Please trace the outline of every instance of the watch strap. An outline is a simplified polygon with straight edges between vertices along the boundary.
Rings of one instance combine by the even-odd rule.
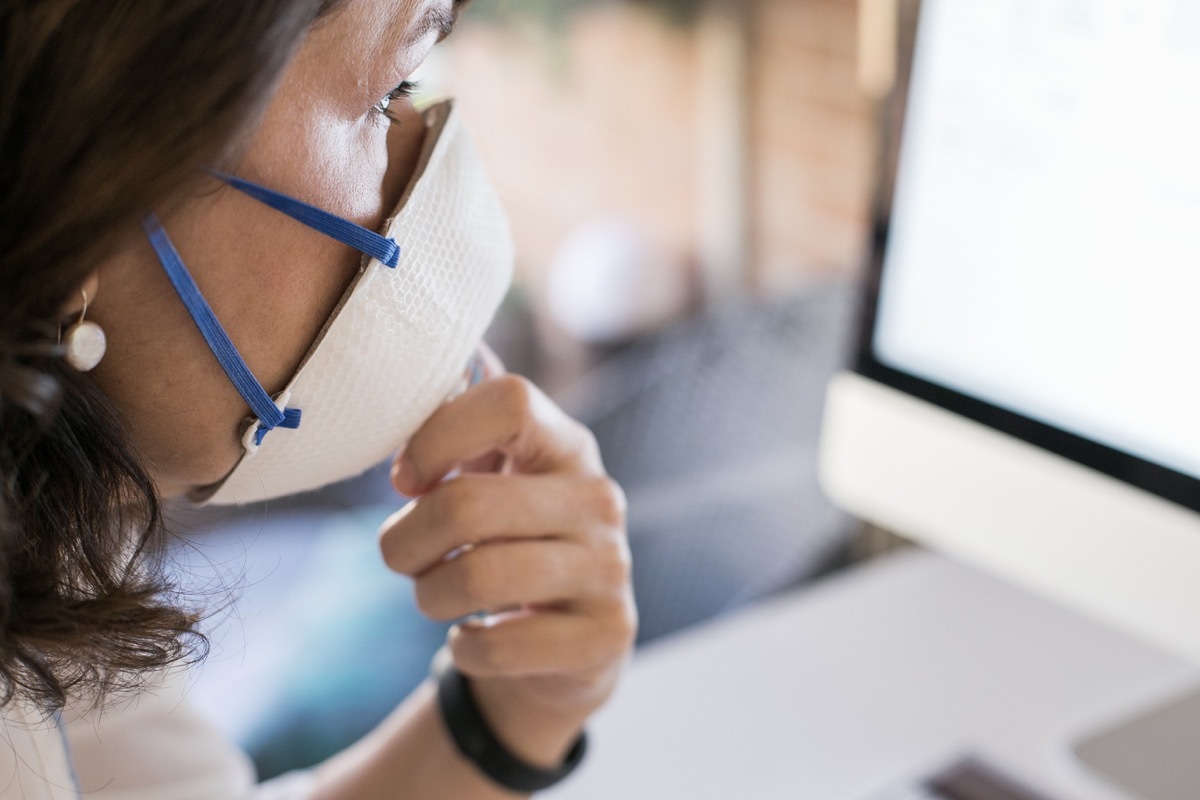
[[[587,746],[586,733],[580,735],[571,748],[562,764],[555,768],[547,769],[531,765],[511,753],[497,738],[488,725],[471,692],[469,680],[450,663],[436,667],[439,709],[444,723],[459,752],[478,767],[487,777],[500,786],[520,793],[531,793],[546,789],[567,777],[582,762]]]

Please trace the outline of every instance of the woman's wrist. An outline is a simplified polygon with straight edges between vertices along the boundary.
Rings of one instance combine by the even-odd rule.
[[[552,769],[561,765],[583,731],[589,711],[553,708],[531,701],[529,694],[521,690],[519,680],[492,678],[471,678],[469,690],[493,735],[514,756],[537,768]]]

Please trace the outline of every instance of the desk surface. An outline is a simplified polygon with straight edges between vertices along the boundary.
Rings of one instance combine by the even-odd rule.
[[[546,796],[561,800],[707,800],[863,800],[891,784],[932,772],[966,752],[976,755],[1054,798],[1127,799],[1081,767],[1070,751],[1070,742],[1200,681],[1200,668],[956,563],[915,550],[850,570],[818,585],[653,645],[637,656],[617,696],[592,725],[592,752],[577,776]]]

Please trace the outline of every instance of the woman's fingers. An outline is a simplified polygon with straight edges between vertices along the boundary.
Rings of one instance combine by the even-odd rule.
[[[492,540],[551,538],[582,543],[624,543],[625,499],[619,487],[606,476],[465,474],[438,485],[391,517],[381,529],[380,544],[384,560],[392,570],[415,577],[438,565],[448,554],[465,546],[477,546]]]
[[[564,471],[601,474],[602,466],[594,438],[586,428],[568,416],[527,380],[518,376],[506,375],[474,387],[439,409],[410,440],[392,471],[393,483],[399,492],[410,497],[421,495],[461,465],[496,452],[506,454],[516,472],[537,473]]]
[[[523,540],[489,543],[470,549],[443,563],[438,564],[415,580],[415,589],[418,606],[425,615],[436,620],[447,621],[482,612],[492,613],[523,606],[572,608],[605,596],[609,592],[606,574],[623,569],[621,564],[598,565],[590,550],[573,543],[555,541]]]
[[[411,439],[393,470],[393,483],[400,492],[416,499],[386,522],[380,533],[384,561],[394,570],[414,577],[419,606],[436,619],[456,619],[483,612],[489,616],[454,627],[449,643],[457,666],[472,677],[477,702],[518,741],[527,722],[552,707],[554,717],[572,717],[572,730],[608,696],[636,632],[636,612],[630,585],[630,557],[625,531],[625,498],[619,487],[605,474],[594,437],[524,379],[506,376],[477,385],[438,410]],[[471,471],[503,465],[495,474]]]
[[[448,641],[456,666],[467,675],[479,678],[522,678],[559,674],[581,676],[602,672],[631,647],[637,629],[633,602],[613,604],[612,613],[585,616],[550,612],[503,615],[493,623],[469,623],[454,627]]]

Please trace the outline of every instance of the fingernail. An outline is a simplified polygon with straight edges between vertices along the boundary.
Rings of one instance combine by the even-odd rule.
[[[410,496],[419,489],[417,470],[407,455],[403,454],[394,463],[391,472],[391,480],[394,488],[399,492]]]

